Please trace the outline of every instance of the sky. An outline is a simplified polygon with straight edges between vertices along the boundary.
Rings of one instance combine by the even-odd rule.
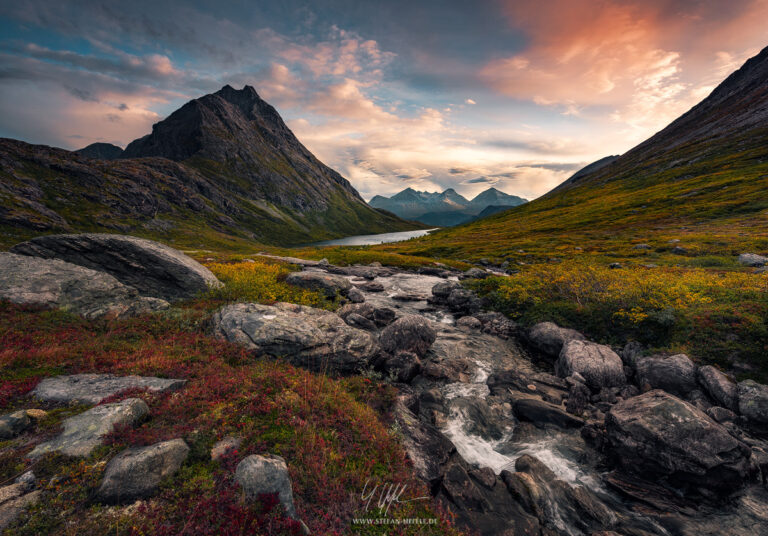
[[[123,145],[151,131],[150,127],[189,100],[229,85],[253,85],[263,99],[274,105],[300,140],[319,158],[348,178],[367,200],[377,194],[389,196],[405,188],[432,191],[453,188],[468,198],[491,186],[530,199],[542,195],[588,163],[608,155],[625,153],[706,96],[718,83],[768,43],[768,0],[382,0],[180,1],[0,0],[0,136],[72,149],[100,141]]]

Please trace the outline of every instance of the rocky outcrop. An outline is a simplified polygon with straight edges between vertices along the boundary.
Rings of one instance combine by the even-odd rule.
[[[39,399],[46,402],[69,404],[73,403],[94,405],[98,404],[103,400],[121,392],[131,389],[140,389],[155,393],[159,393],[181,389],[187,380],[136,376],[117,376],[109,374],[76,374],[43,379],[30,394]]]
[[[254,351],[259,356],[264,354],[282,358],[294,365],[316,371],[327,371],[338,374],[352,374],[367,366],[372,358],[378,354],[379,348],[373,336],[366,331],[350,327],[337,314],[309,307],[277,302],[274,306],[246,303],[228,305],[216,313],[212,319],[213,331],[219,337]]]
[[[738,411],[738,389],[736,383],[723,373],[713,366],[707,365],[699,368],[697,372],[698,383],[717,405],[733,411]]]
[[[607,413],[605,421],[608,441],[613,455],[623,467],[648,479],[663,477],[673,486],[682,486],[695,489],[699,487],[716,491],[729,492],[744,485],[753,470],[750,460],[751,453],[749,447],[735,438],[723,427],[697,408],[661,390],[654,390],[618,403]]]
[[[10,248],[12,253],[47,259],[57,259],[97,271],[107,273],[125,285],[135,288],[143,296],[159,298],[170,301],[193,298],[213,287],[222,286],[217,278],[206,268],[191,258],[177,250],[157,242],[131,236],[112,234],[72,234],[41,236]]]
[[[25,304],[41,306],[49,308],[60,308],[88,318],[129,316],[168,308],[169,304],[165,300],[140,296],[136,289],[123,284],[109,274],[82,267],[61,260],[36,258],[10,253],[0,253],[0,298],[18,304]]]
[[[551,357],[557,358],[560,354],[564,345],[571,340],[585,340],[584,336],[575,330],[560,327],[551,322],[544,322],[535,325],[528,331],[528,340],[531,345],[539,351]]]
[[[571,340],[564,345],[555,366],[555,373],[563,379],[577,372],[583,377],[590,388],[598,391],[605,387],[624,386],[625,378],[621,358],[607,346],[580,340]]]
[[[399,352],[410,352],[420,357],[424,356],[436,339],[436,332],[429,320],[419,315],[406,315],[396,320],[385,328],[382,332],[380,338],[382,349],[391,354]]]
[[[120,453],[107,464],[102,482],[96,493],[97,500],[107,503],[125,503],[154,495],[161,481],[177,472],[186,459],[190,449],[182,439],[174,439],[139,448],[130,448]]]
[[[637,382],[640,387],[648,386],[652,389],[661,389],[681,397],[685,397],[692,391],[697,388],[696,375],[696,368],[692,361],[684,354],[680,354],[669,357],[659,356],[644,357],[637,360],[636,369]]]
[[[101,405],[69,418],[63,422],[64,431],[54,439],[38,445],[27,457],[36,458],[48,453],[59,453],[74,457],[88,457],[94,449],[101,444],[103,437],[110,433],[117,425],[134,425],[149,414],[149,409],[145,402],[136,398],[130,398],[119,402]]]

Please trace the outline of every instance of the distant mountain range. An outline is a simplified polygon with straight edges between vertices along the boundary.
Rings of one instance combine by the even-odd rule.
[[[442,226],[453,226],[472,221],[490,207],[499,207],[508,208],[527,203],[525,199],[499,191],[495,188],[490,188],[482,192],[470,201],[451,188],[439,193],[423,192],[408,188],[389,198],[377,195],[368,203],[373,207],[389,211],[405,219],[415,220],[429,225]]]
[[[151,133],[129,144],[124,151],[113,145],[98,142],[75,152],[0,138],[0,246],[43,233],[82,231],[117,231],[201,248],[252,242],[284,245],[299,244],[357,234],[370,234],[416,229],[420,226],[368,206],[347,180],[313,156],[287,127],[276,110],[262,99],[250,85],[238,90],[227,85],[217,92],[192,100],[154,126]]]

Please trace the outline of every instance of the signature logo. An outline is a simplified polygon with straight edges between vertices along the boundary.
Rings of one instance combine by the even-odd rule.
[[[402,484],[386,483],[382,485],[376,485],[369,489],[371,481],[369,478],[365,484],[360,498],[365,501],[365,512],[369,511],[374,499],[378,498],[375,504],[379,509],[384,509],[384,515],[388,514],[390,507],[394,504],[399,504],[423,500],[429,500],[431,497],[425,496],[408,499],[401,499],[407,488],[407,484]]]

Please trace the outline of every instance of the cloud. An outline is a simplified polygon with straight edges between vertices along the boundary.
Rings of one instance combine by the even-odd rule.
[[[465,100],[465,103],[469,105],[474,105],[478,103],[472,99],[469,98]]]

